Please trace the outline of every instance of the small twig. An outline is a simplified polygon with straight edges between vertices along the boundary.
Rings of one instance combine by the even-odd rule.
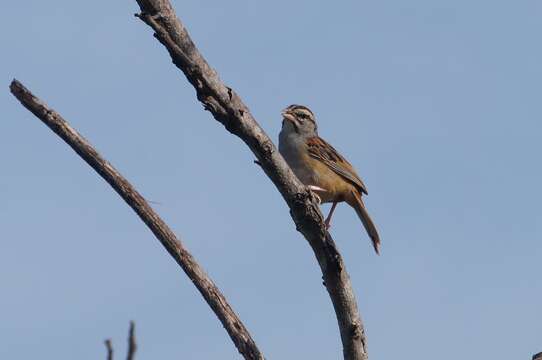
[[[110,339],[106,339],[104,342],[107,349],[107,360],[113,360],[113,350],[112,343]]]
[[[135,353],[137,349],[137,346],[135,336],[135,323],[131,320],[130,324],[128,340],[127,360],[133,360],[135,356]]]
[[[264,359],[262,355],[248,331],[231,307],[224,296],[186,248],[172,231],[134,187],[73,128],[56,112],[48,107],[45,103],[35,96],[18,81],[14,79],[10,86],[11,93],[30,111],[60,137],[114,189],[137,214],[140,218],[149,228],[164,247],[184,271],[200,292],[208,304],[224,326],[240,353],[247,359]]]

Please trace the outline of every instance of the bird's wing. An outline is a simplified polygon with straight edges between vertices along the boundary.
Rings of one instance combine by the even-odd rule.
[[[321,138],[317,136],[307,139],[308,149],[310,156],[322,162],[336,173],[352,183],[363,193],[368,194],[367,189],[360,177],[359,177],[351,164],[334,149],[331,145]]]

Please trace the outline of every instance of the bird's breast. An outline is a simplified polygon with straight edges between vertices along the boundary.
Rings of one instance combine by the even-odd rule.
[[[328,202],[343,201],[343,195],[351,190],[352,186],[349,182],[345,181],[341,177],[322,162],[310,156],[305,140],[296,134],[292,134],[283,130],[279,136],[279,151],[298,178],[303,184],[317,186],[327,191],[318,194],[323,202]]]

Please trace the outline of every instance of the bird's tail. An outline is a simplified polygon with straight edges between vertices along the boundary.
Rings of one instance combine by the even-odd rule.
[[[354,208],[357,214],[364,226],[368,234],[372,241],[373,246],[377,254],[379,254],[380,248],[380,238],[377,230],[375,225],[371,219],[367,211],[361,198],[361,194],[356,192],[352,192],[352,196],[348,199],[347,203]]]

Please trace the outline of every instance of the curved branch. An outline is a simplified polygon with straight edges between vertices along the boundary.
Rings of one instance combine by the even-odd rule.
[[[142,12],[136,15],[154,30],[154,35],[167,49],[175,65],[181,70],[196,90],[197,97],[208,111],[229,131],[243,140],[253,152],[262,168],[275,185],[288,205],[297,230],[301,232],[312,247],[322,271],[324,282],[332,301],[339,325],[345,359],[358,360],[367,359],[366,338],[351,283],[342,259],[331,237],[324,227],[322,215],[311,193],[300,183],[268,137],[255,120],[247,107],[233,90],[225,85],[203,57],[191,39],[186,29],[176,15],[169,0],[136,0]]]
[[[10,86],[11,92],[21,103],[60,137],[112,187],[126,202],[149,228],[192,281],[224,326],[238,350],[247,360],[264,360],[263,356],[243,324],[220,291],[172,231],[130,183],[106,160],[74,129],[57,113],[36,97],[17,80],[13,80]],[[133,323],[129,334],[133,335]],[[135,342],[132,348],[135,353]]]

